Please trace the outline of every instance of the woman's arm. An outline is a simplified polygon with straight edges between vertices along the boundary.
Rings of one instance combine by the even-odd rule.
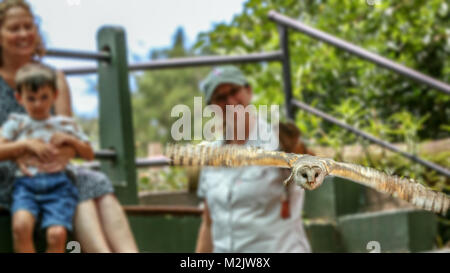
[[[65,133],[58,132],[53,135],[51,139],[51,143],[55,145],[55,146],[59,148],[67,145],[74,148],[76,153],[82,158],[86,160],[93,160],[94,158],[94,152],[90,144],[86,142],[80,140],[75,137]]]
[[[75,149],[77,154],[82,158],[86,160],[90,161],[94,159],[94,152],[90,144],[86,142],[81,141],[75,138],[73,138],[69,145]]]
[[[41,172],[48,173],[52,173],[59,172],[65,169],[70,160],[76,156],[75,149],[67,145],[58,148],[58,153],[51,161],[47,162],[42,162],[38,161],[35,157],[29,156],[27,157],[25,156],[16,161],[16,163],[21,164],[25,166],[34,166],[38,167]]]
[[[4,138],[0,138],[0,161],[5,160],[14,160],[28,152],[33,154],[37,156],[41,160],[50,160],[57,152],[52,146],[45,143],[39,140],[35,139],[26,140],[10,142],[10,141]]]
[[[13,160],[19,156],[27,151],[27,147],[26,142],[11,142],[3,138],[0,138],[0,161],[9,160]]]
[[[72,113],[71,98],[70,89],[65,76],[63,72],[58,70],[57,75],[57,83],[58,95],[57,99],[55,103],[55,113],[58,115],[72,117]]]
[[[211,226],[212,222],[209,211],[208,206],[206,201],[204,201],[204,211],[202,217],[202,222],[199,230],[196,248],[196,253],[211,253],[213,250],[213,246],[211,232]]]
[[[15,160],[19,169],[23,172],[22,173],[28,176],[32,176],[31,175],[27,168],[27,165],[22,162],[25,154],[27,154],[27,150],[26,145],[24,142],[10,142],[4,138],[0,138],[0,161],[7,160]]]
[[[39,140],[25,140],[21,141],[11,142],[4,138],[0,138],[0,161],[7,160],[14,160],[22,173],[28,176],[31,176],[27,166],[37,164],[30,164],[30,158],[36,162],[40,160],[48,160],[54,157],[58,152],[50,145],[46,144]]]

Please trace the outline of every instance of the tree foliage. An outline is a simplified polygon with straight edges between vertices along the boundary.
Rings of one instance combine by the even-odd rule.
[[[213,30],[200,34],[195,48],[201,52],[220,54],[241,54],[253,52],[279,50],[279,42],[276,24],[267,19],[268,11],[274,10],[299,20],[309,25],[353,43],[446,82],[450,82],[450,24],[449,5],[443,0],[421,1],[376,1],[377,5],[370,6],[364,1],[330,1],[312,0],[306,1],[284,0],[250,0],[246,2],[243,13],[235,16],[230,24],[218,24]],[[396,113],[401,112],[424,125],[417,129],[417,134],[420,139],[448,137],[450,132],[444,127],[449,125],[450,113],[448,96],[367,62],[326,44],[317,41],[303,34],[290,31],[290,49],[294,96],[299,99],[358,127],[366,129],[372,133],[393,141],[404,141],[404,136],[394,129],[402,126],[397,122]],[[259,103],[283,103],[281,80],[281,67],[277,62],[266,65],[248,65],[244,67],[250,77],[257,94]],[[337,129],[330,125],[303,114],[298,115],[299,124],[309,136],[323,143],[328,141],[316,137],[319,128],[327,132]],[[385,131],[380,131],[376,122],[388,126]],[[352,137],[348,136],[344,139],[349,142],[354,141]]]
[[[171,140],[171,136],[170,132],[172,123],[178,118],[171,117],[171,111],[174,106],[178,104],[183,104],[192,108],[194,100],[194,96],[200,96],[198,88],[198,84],[206,72],[206,70],[197,68],[184,68],[186,69],[148,71],[136,76],[138,89],[133,95],[132,101],[135,135],[138,154],[142,156],[146,155],[148,142],[160,142],[164,144]],[[185,36],[182,28],[176,31],[174,38],[174,44],[170,47],[153,51],[149,54],[152,60],[192,56],[192,51],[186,47]]]

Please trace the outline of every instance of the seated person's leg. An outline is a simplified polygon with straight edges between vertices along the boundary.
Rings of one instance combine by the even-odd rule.
[[[88,253],[108,253],[112,252],[104,234],[101,221],[97,211],[97,208],[94,200],[90,199],[82,202],[78,204],[74,218],[74,234],[75,238],[80,244],[82,251]]]
[[[75,183],[79,192],[79,201],[74,218],[74,232],[75,238],[80,244],[83,252],[92,253],[108,253],[112,252],[103,229],[103,224],[99,215],[99,211],[95,201],[98,197],[110,194],[114,191],[111,181],[102,173],[85,168],[75,167],[71,169],[75,178]]]
[[[133,235],[124,211],[117,199],[113,194],[108,194],[97,199],[98,210],[101,211],[100,216],[101,220],[103,223],[104,230],[113,251],[113,252],[126,253],[134,253],[138,252],[137,246],[134,239]]]
[[[46,232],[47,246],[47,252],[50,253],[64,253],[65,251],[65,246],[67,238],[67,231],[65,227],[57,225],[53,225],[48,227]]]
[[[48,193],[42,194],[39,200],[39,204],[42,211],[41,229],[47,229],[47,252],[64,252],[66,239],[67,239],[67,231],[72,231],[72,224],[73,218],[78,201],[78,192],[75,186],[69,179],[65,173],[59,173],[55,174],[47,175],[45,177]]]
[[[23,210],[18,210],[13,214],[12,223],[13,242],[14,248],[15,253],[35,253],[35,249],[33,239],[33,232],[35,223],[35,219],[33,215],[29,211]]]
[[[113,193],[112,183],[106,175],[100,172],[84,168],[74,168],[77,187],[80,191],[80,200],[82,201],[78,206],[74,222],[76,239],[80,242],[83,251],[88,252],[138,252],[136,244],[125,214],[119,202]]]
[[[35,252],[35,248],[33,240],[33,232],[35,224],[39,211],[35,198],[34,189],[35,184],[32,178],[25,177],[15,180],[12,195],[13,200],[11,209],[12,219],[12,227],[14,251],[19,253],[26,252],[26,253]]]

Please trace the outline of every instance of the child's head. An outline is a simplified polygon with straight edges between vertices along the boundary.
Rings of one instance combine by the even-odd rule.
[[[51,68],[41,64],[33,63],[22,66],[17,72],[15,77],[16,91],[16,98],[20,104],[24,107],[30,117],[37,120],[47,119],[51,113],[51,109],[57,97],[56,80],[56,72]]]

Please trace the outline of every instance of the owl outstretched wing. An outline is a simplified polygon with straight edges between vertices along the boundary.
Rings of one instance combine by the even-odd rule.
[[[368,167],[364,167],[359,165],[333,161],[329,166],[329,175],[337,176],[343,178],[348,179],[361,184],[372,188],[380,192],[390,194],[398,198],[406,201],[421,209],[435,212],[445,214],[450,205],[450,198],[444,193],[434,191],[411,179],[404,178],[393,175],[389,175],[385,173]]]
[[[165,155],[171,159],[171,164],[178,166],[206,166],[229,167],[258,166],[271,166],[291,169],[292,173],[290,177],[296,184],[310,190],[319,187],[322,183],[325,176],[329,175],[341,177],[372,188],[383,193],[387,193],[410,203],[421,209],[445,214],[450,206],[450,199],[446,194],[429,189],[414,180],[387,174],[368,167],[347,163],[338,162],[331,159],[314,156],[292,154],[276,151],[268,151],[257,148],[245,147],[238,145],[227,145],[218,147],[202,145],[173,145],[166,148]]]
[[[264,150],[259,148],[249,147],[245,147],[238,145],[227,145],[218,147],[205,145],[171,145],[166,147],[165,156],[171,159],[171,164],[178,166],[206,166],[229,167],[258,166],[272,166],[282,168],[291,168],[293,163],[297,160],[297,155]]]

